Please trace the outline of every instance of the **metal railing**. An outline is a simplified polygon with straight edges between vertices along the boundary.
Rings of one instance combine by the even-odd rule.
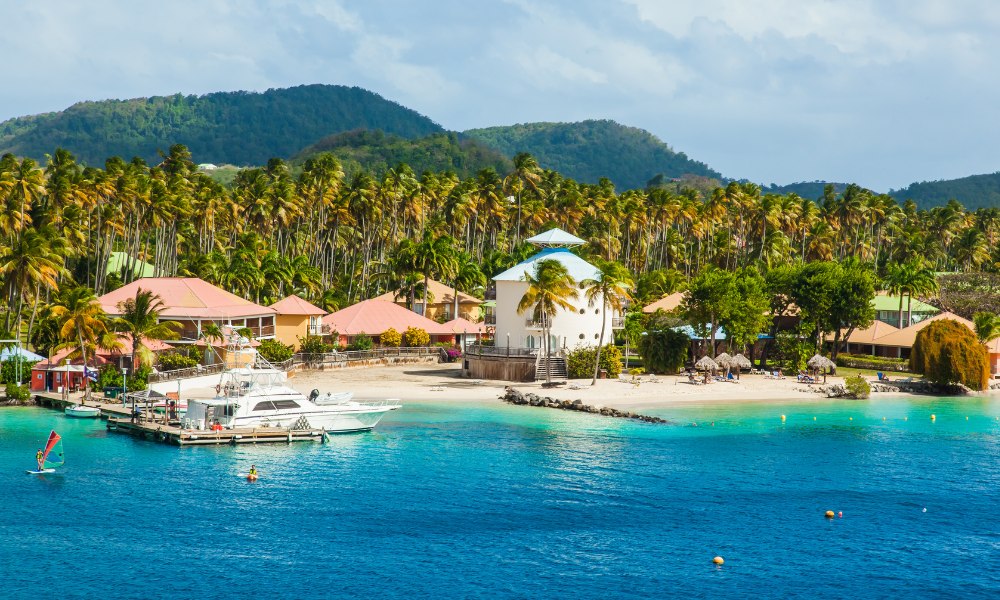
[[[363,351],[351,351],[324,353],[296,353],[292,360],[294,364],[303,364],[356,361],[406,356],[440,356],[445,349],[441,347],[401,347],[397,348],[380,348]]]
[[[495,325],[496,323],[496,315],[494,314],[486,314],[488,315],[484,315],[484,323],[488,325]]]
[[[466,355],[513,357],[533,357],[540,353],[538,349],[529,348],[498,346],[487,346],[475,344],[469,344],[466,349]]]
[[[225,366],[221,363],[207,366],[201,365],[192,367],[152,373],[148,376],[148,382],[153,383],[195,377],[220,373],[224,370]]]
[[[529,329],[539,329],[543,328],[543,322],[540,320],[530,319],[526,319],[525,323],[525,327]]]

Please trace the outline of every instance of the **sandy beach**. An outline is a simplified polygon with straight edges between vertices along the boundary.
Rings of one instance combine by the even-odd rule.
[[[462,378],[456,364],[437,365],[413,365],[296,372],[288,379],[291,386],[307,395],[311,389],[330,390],[352,390],[358,400],[378,400],[397,397],[403,401],[436,401],[449,402],[498,400],[507,384],[523,392],[532,392],[562,400],[581,400],[586,404],[624,409],[634,409],[690,403],[755,401],[761,402],[818,399],[824,398],[793,378],[780,380],[766,378],[761,375],[743,375],[739,383],[717,382],[704,385],[692,385],[684,378],[673,376],[642,376],[634,383],[630,380],[598,380],[594,387],[589,380],[571,380],[565,385],[549,389],[542,387],[541,383],[512,383],[497,381],[481,381]],[[842,377],[828,377],[827,383],[842,383]]]

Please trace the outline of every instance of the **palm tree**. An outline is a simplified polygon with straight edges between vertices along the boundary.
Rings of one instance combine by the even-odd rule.
[[[53,290],[57,288],[59,276],[64,273],[62,258],[55,253],[51,244],[45,235],[33,229],[28,229],[9,247],[0,250],[0,279],[8,309],[5,328],[9,332],[11,313],[14,312],[17,319],[17,328],[19,336],[21,312],[25,298],[43,288]],[[9,310],[16,306],[16,311]]]
[[[132,368],[134,372],[145,359],[143,339],[175,339],[177,335],[176,330],[181,328],[181,324],[174,321],[159,321],[160,310],[164,307],[161,297],[148,290],[143,290],[140,286],[137,290],[134,298],[129,298],[117,305],[122,315],[115,320],[114,326],[117,331],[124,333],[129,337],[132,344]]]
[[[76,347],[75,353],[80,354],[85,368],[88,364],[87,348],[97,345],[108,331],[106,316],[95,295],[89,288],[79,286],[69,290],[51,309],[50,314],[57,319],[59,326],[58,338],[63,342],[60,348]],[[89,378],[84,377],[85,387],[85,399],[90,397]]]
[[[595,278],[585,279],[582,284],[589,306],[594,306],[599,300],[602,308],[602,322],[595,360],[592,386],[596,384],[607,319],[606,314],[608,307],[612,308],[616,314],[622,314],[625,306],[625,301],[630,299],[630,292],[634,287],[634,281],[628,270],[619,263],[611,261],[602,261],[597,264],[598,270]]]
[[[904,263],[889,263],[885,280],[887,292],[900,295],[898,328],[903,328],[903,296],[907,297],[907,326],[912,325],[912,294],[929,294],[937,291],[938,287],[934,272],[919,259],[915,259]]]
[[[973,321],[977,337],[981,343],[986,344],[992,340],[1000,336],[1000,315],[988,312],[978,312],[973,315]]]
[[[528,288],[518,304],[517,310],[518,314],[523,314],[531,308],[535,319],[541,320],[543,332],[543,350],[546,362],[551,354],[551,345],[550,334],[551,320],[560,309],[575,310],[568,300],[576,297],[575,281],[570,275],[566,266],[554,259],[545,259],[537,262],[535,266],[535,274],[525,272],[525,280],[528,284]],[[547,368],[547,382],[551,383],[551,372]]]
[[[460,252],[456,258],[456,268],[453,274],[453,293],[454,309],[452,318],[459,318],[459,287],[469,290],[485,286],[486,284],[486,277],[483,273],[478,264],[468,253]]]
[[[521,241],[521,203],[522,193],[526,188],[532,191],[537,191],[541,176],[541,169],[535,158],[529,153],[522,152],[515,155],[513,159],[513,169],[504,182],[508,189],[516,189],[517,212],[516,223],[515,245]]]
[[[453,239],[449,236],[434,236],[430,230],[426,230],[421,240],[414,249],[414,264],[424,277],[423,306],[421,314],[426,316],[428,301],[428,284],[432,274],[441,277],[447,276],[455,270],[455,255]]]

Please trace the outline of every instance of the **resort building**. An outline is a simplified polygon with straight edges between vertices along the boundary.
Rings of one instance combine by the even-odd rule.
[[[641,312],[648,314],[652,314],[660,311],[669,312],[678,308],[683,304],[685,293],[679,291],[667,295],[656,301],[643,307]]]
[[[392,329],[401,334],[411,327],[423,329],[430,335],[431,343],[444,342],[454,342],[454,333],[440,324],[411,311],[395,303],[375,298],[361,302],[322,317],[324,333],[336,337],[333,341],[345,346],[351,344],[357,336],[364,334],[376,340],[387,330]]]
[[[918,323],[939,313],[939,309],[914,298],[902,297],[902,322],[900,318],[900,296],[892,296],[880,291],[873,300],[877,320],[898,327],[901,322],[903,328]],[[906,316],[912,312],[912,319],[909,323]]]
[[[182,326],[178,333],[180,338],[171,343],[186,344],[195,343],[202,335],[203,326],[211,322],[221,327],[227,325],[236,328],[249,328],[256,339],[275,339],[275,323],[276,311],[272,308],[258,305],[197,278],[169,277],[152,277],[140,279],[102,296],[98,299],[104,311],[111,317],[122,316],[120,304],[136,296],[138,289],[147,290],[159,297],[163,305],[158,316],[160,321],[176,321]]]
[[[84,366],[81,358],[67,359],[67,356],[77,351],[77,348],[66,348],[56,353],[50,358],[32,365],[30,387],[31,391],[61,391],[63,386],[68,385],[71,392],[84,388]],[[88,356],[88,365],[93,372],[105,365],[112,364],[119,368],[132,368],[134,353],[130,336],[122,334],[117,336],[119,348],[112,350],[97,347],[93,355]],[[144,348],[155,354],[173,349],[170,345],[156,339],[144,339],[142,344]]]
[[[455,288],[449,286],[429,278],[427,287],[428,295],[428,304],[425,311],[423,305],[424,296],[421,290],[415,294],[412,311],[435,321],[449,321],[456,318],[462,318],[472,321],[479,320],[481,300],[471,295],[458,291],[458,315],[455,314]],[[408,295],[399,295],[394,292],[388,292],[373,299],[396,303],[405,308],[409,308],[410,299]]]
[[[279,341],[294,348],[299,346],[298,338],[310,335],[323,335],[322,317],[328,313],[296,295],[291,295],[269,306],[276,312],[275,319],[275,338]]]

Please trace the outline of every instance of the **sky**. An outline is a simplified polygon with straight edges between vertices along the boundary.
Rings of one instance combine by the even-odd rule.
[[[993,58],[1000,56],[1000,3],[989,0],[758,0],[425,0],[172,0],[167,2],[107,0],[1,0],[0,55],[5,56],[0,119],[63,109],[78,101],[184,93],[268,89],[315,83],[361,86],[410,108],[453,130],[538,121],[609,119],[650,131],[672,147],[730,177],[767,184],[817,180],[855,182],[878,191],[901,188],[914,181],[946,179],[1000,170],[1000,120],[993,115],[1000,103],[1000,77],[996,77]]]

